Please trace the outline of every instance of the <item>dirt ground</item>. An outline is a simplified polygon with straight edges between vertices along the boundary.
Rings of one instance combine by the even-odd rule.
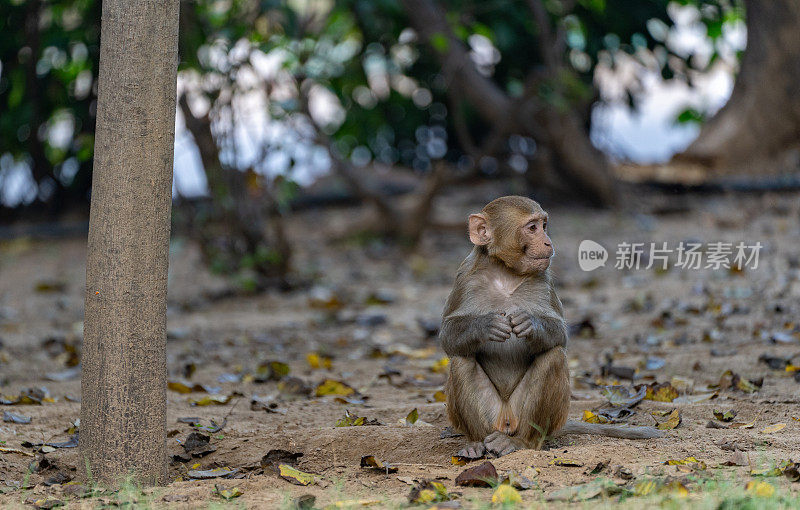
[[[170,462],[171,484],[128,496],[140,506],[204,508],[226,502],[215,490],[238,488],[243,493],[227,503],[249,508],[291,508],[298,496],[315,495],[317,505],[403,507],[418,480],[439,480],[464,508],[489,507],[494,489],[456,486],[455,479],[467,466],[452,465],[451,457],[464,443],[463,437],[447,437],[445,404],[436,400],[447,374],[435,336],[425,330],[436,328],[455,270],[470,248],[464,232],[430,232],[419,251],[410,255],[376,241],[341,240],[367,212],[357,209],[304,212],[291,220],[297,275],[312,284],[294,291],[225,297],[231,284],[203,269],[194,246],[177,236],[171,247],[168,357],[170,381],[220,387],[214,394],[233,397],[224,405],[194,406],[188,401],[208,394],[168,392],[169,455],[180,456],[193,425],[177,422],[180,417],[200,417],[202,426],[226,418],[225,428],[208,435],[215,452]],[[501,475],[512,471],[530,478],[533,488],[518,492],[530,506],[561,505],[649,507],[653,502],[674,507],[708,504],[709,479],[716,484],[712,508],[729,493],[743,492],[748,481],[765,482],[777,491],[762,502],[769,507],[796,501],[800,484],[775,472],[757,475],[790,459],[800,462],[800,385],[780,362],[775,369],[759,359],[762,354],[787,359],[800,352],[800,202],[798,194],[749,196],[641,196],[631,212],[620,213],[550,207],[550,228],[557,252],[552,266],[572,333],[568,351],[573,388],[570,417],[577,420],[607,403],[601,387],[615,383],[632,386],[625,377],[635,368],[634,384],[671,383],[682,397],[675,402],[643,400],[623,423],[647,426],[666,419],[652,412],[678,410],[682,421],[662,439],[639,441],[574,435],[552,438],[541,451],[525,450],[491,461]],[[21,238],[0,243],[0,394],[10,401],[29,388],[46,387],[51,397],[39,405],[2,405],[0,410],[33,418],[29,424],[0,423],[0,454],[0,505],[21,505],[51,497],[75,507],[124,503],[122,494],[98,492],[93,499],[76,499],[80,465],[77,448],[35,448],[23,444],[67,441],[79,413],[80,383],[77,369],[82,325],[85,239],[34,240]],[[763,243],[757,270],[615,270],[615,250],[618,242],[668,242],[671,248],[686,240]],[[301,454],[294,463],[299,470],[317,475],[315,483],[301,487],[279,477],[264,456],[276,449]],[[589,238],[611,249],[606,266],[590,273],[578,268],[578,243]],[[453,199],[437,214],[453,221],[479,209],[494,190]],[[354,387],[361,397],[314,396],[314,389],[327,378]],[[192,480],[188,471],[223,467],[237,469],[231,478]],[[390,474],[360,467],[361,458],[370,454],[398,468]],[[756,384],[720,389],[715,387],[727,369]],[[730,425],[714,418],[713,411],[735,410],[740,428],[708,428],[709,421],[723,427]],[[334,426],[346,413],[380,422],[380,426]],[[265,383],[270,360],[288,364],[291,373],[278,382],[280,371]],[[312,368],[308,354],[331,357],[331,367]],[[275,408],[268,412],[250,403],[254,394]],[[420,421],[410,426],[402,422],[416,408]],[[694,456],[687,466],[664,464]],[[613,359],[611,375],[602,375],[608,359]],[[786,427],[774,432],[763,429],[780,422]]]

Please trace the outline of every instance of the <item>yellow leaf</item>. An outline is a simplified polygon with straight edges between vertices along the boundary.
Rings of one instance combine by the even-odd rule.
[[[697,459],[693,456],[682,459],[674,459],[668,460],[664,463],[665,465],[682,466],[690,466],[697,470],[704,470],[708,467],[705,462]]]
[[[20,454],[26,456],[34,457],[35,455],[32,453],[24,451],[19,449],[6,447],[0,447],[0,453],[13,453]]]
[[[555,458],[550,461],[550,465],[560,466],[567,467],[581,467],[585,464],[577,460],[565,458]]]
[[[679,497],[683,498],[688,497],[689,493],[688,489],[679,481],[673,481],[665,485],[665,489],[670,491]]]
[[[455,455],[451,457],[451,464],[459,466],[467,465],[467,461],[464,457],[456,456]]]
[[[681,421],[680,413],[678,409],[674,409],[668,416],[666,420],[662,422],[658,423],[657,428],[661,430],[671,430],[676,428],[680,425]]]
[[[774,433],[779,431],[785,428],[786,427],[786,423],[777,423],[767,427],[762,430],[761,429],[761,433]]]
[[[522,503],[522,498],[518,491],[509,485],[501,484],[494,492],[491,499],[492,503],[498,504],[515,503]]]
[[[221,489],[217,487],[214,493],[226,500],[230,500],[240,496],[244,493],[239,487],[235,487],[228,489]]]
[[[435,392],[433,396],[434,400],[437,402],[446,402],[447,398],[445,393],[443,391],[439,390],[439,391]]]
[[[407,416],[405,419],[406,424],[410,425],[414,425],[417,421],[419,416],[418,417],[418,412],[417,408],[414,408]]]
[[[349,509],[355,507],[364,507],[377,505],[383,502],[380,500],[358,499],[360,500],[342,500],[334,502],[332,505],[333,508],[344,508]]]
[[[785,371],[788,372],[793,372],[800,371],[800,366],[792,365],[793,364],[789,364],[785,367]]]
[[[733,423],[729,425],[729,428],[736,428],[749,429],[754,427],[755,423],[755,418],[753,421],[745,423],[743,422],[739,422]]]
[[[657,488],[657,482],[653,479],[646,479],[636,483],[634,487],[634,494],[637,496],[646,496],[650,494]]]
[[[761,497],[768,498],[773,496],[775,492],[775,488],[767,482],[761,481],[749,481],[746,486],[746,491],[756,496]]]
[[[440,359],[433,364],[430,368],[431,371],[437,373],[441,373],[446,371],[449,365],[450,361],[449,357],[445,356]]]
[[[670,383],[665,383],[661,384],[654,384],[647,387],[645,399],[650,400],[664,402],[671,402],[680,395],[678,392]]]
[[[191,393],[192,391],[191,387],[179,381],[170,381],[166,384],[170,390],[180,393],[185,394]]]
[[[312,474],[300,471],[286,464],[279,464],[279,473],[282,478],[294,484],[305,486],[315,483],[315,476]]]
[[[588,410],[584,410],[582,420],[588,423],[595,423],[606,424],[611,422],[607,417],[593,413],[593,412]]]
[[[326,379],[317,387],[315,392],[316,396],[326,396],[330,395],[347,396],[356,393],[355,389],[340,381],[330,379]]]
[[[200,399],[189,399],[189,404],[196,406],[221,405],[225,405],[233,398],[229,395],[208,395]]]
[[[318,369],[322,368],[329,369],[332,367],[332,359],[327,356],[323,356],[315,352],[313,352],[306,355],[307,361],[312,369]]]

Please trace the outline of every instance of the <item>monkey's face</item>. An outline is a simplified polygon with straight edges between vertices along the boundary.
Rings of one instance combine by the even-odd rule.
[[[486,247],[488,255],[501,261],[516,274],[529,274],[542,272],[548,269],[554,250],[553,244],[547,232],[547,213],[533,200],[523,197],[501,197],[488,204],[481,213],[469,216],[469,230],[470,240],[477,245]]]
[[[545,271],[549,267],[551,259],[554,254],[554,246],[547,232],[547,216],[538,214],[529,218],[523,225],[518,233],[519,243],[521,250],[521,256],[517,263],[519,267],[513,269],[521,273],[532,273]]]

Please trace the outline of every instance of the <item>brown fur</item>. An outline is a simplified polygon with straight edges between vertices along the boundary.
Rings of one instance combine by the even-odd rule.
[[[555,252],[546,230],[547,215],[537,203],[527,198],[512,196],[497,199],[469,218],[469,235],[475,247],[459,268],[453,289],[446,302],[440,336],[444,350],[451,356],[450,372],[446,387],[448,415],[452,424],[472,441],[481,441],[496,454],[507,453],[517,448],[541,444],[542,434],[549,436],[565,426],[569,407],[570,387],[566,353],[567,330],[561,303],[556,295],[549,269],[549,259]],[[592,433],[615,435],[613,430],[600,428]],[[577,432],[588,432],[587,427],[571,427]]]

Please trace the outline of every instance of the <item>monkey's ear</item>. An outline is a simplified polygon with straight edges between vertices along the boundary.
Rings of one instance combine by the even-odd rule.
[[[471,214],[468,219],[469,238],[472,243],[479,246],[487,245],[492,239],[492,234],[489,225],[488,220],[484,214]]]

